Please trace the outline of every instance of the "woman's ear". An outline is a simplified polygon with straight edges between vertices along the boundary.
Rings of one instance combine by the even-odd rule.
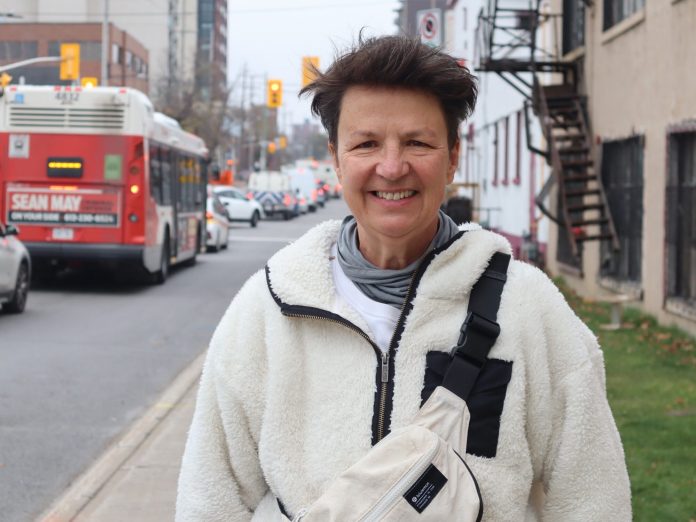
[[[328,144],[328,149],[330,154],[332,158],[333,166],[338,178],[341,183],[343,182],[339,166],[338,155],[337,150],[335,144],[329,141]]]
[[[449,151],[449,165],[447,174],[447,178],[448,184],[452,182],[459,163],[460,147],[461,142],[458,138],[453,146]]]

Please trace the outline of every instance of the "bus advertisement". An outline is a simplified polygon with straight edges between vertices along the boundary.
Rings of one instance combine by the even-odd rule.
[[[76,262],[97,262],[120,270],[135,267],[154,282],[165,282],[171,263],[193,264],[204,240],[207,150],[202,139],[182,130],[176,121],[155,111],[149,99],[140,92],[126,87],[13,86],[6,89],[0,100],[0,212],[4,221],[20,227],[22,240],[30,251],[37,275]]]

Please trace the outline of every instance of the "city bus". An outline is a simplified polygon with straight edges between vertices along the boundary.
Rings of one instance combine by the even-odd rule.
[[[16,85],[5,89],[0,100],[0,216],[20,229],[20,237],[30,251],[36,275],[49,275],[58,268],[88,262],[96,262],[129,274],[134,269],[153,282],[161,283],[166,280],[171,265],[177,263],[194,264],[205,237],[206,169],[208,152],[201,138],[182,130],[175,120],[156,112],[147,96],[135,89],[115,87],[35,86]]]

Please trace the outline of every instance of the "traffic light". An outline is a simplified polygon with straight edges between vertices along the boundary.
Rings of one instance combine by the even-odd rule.
[[[98,84],[98,78],[94,77],[84,77],[82,78],[81,79],[81,86],[84,88],[89,88],[96,87]]]
[[[60,44],[60,51],[61,58],[60,69],[60,80],[77,80],[80,75],[80,44],[72,43],[67,44]]]
[[[269,142],[267,148],[269,154],[275,154],[277,149],[275,142]]]
[[[315,80],[316,76],[316,72],[319,67],[319,57],[313,56],[302,57],[302,88],[308,85]]]
[[[267,107],[272,108],[276,108],[282,105],[282,80],[268,80],[267,85]]]
[[[278,139],[278,147],[281,149],[285,149],[287,146],[287,137],[283,135],[280,135]]]

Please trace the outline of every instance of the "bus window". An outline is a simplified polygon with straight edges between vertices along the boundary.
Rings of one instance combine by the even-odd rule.
[[[162,174],[159,156],[159,147],[155,145],[150,145],[150,159],[149,163],[150,167],[150,192],[156,203],[161,205],[163,203],[162,196]]]
[[[172,183],[171,153],[167,148],[163,147],[160,150],[161,179],[162,191],[162,204],[167,206],[172,205],[173,200]]]

